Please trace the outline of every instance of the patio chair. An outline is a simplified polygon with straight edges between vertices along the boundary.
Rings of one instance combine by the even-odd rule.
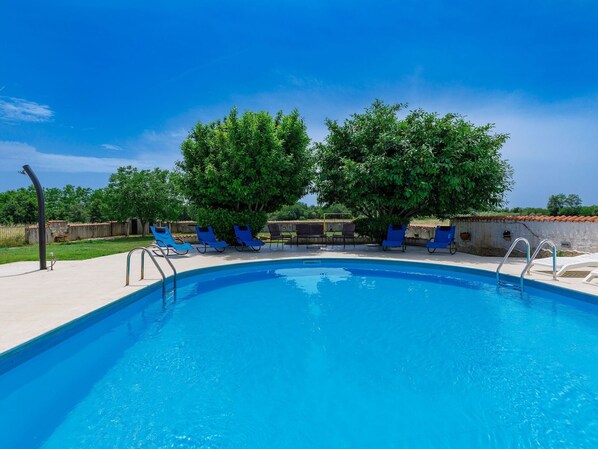
[[[171,252],[177,255],[182,255],[186,254],[194,248],[190,243],[185,243],[180,239],[175,239],[170,232],[168,226],[160,227],[150,226],[150,230],[155,238],[155,244],[161,248],[166,249],[166,256],[169,256]],[[152,251],[157,255],[161,256],[163,254],[158,251]]]
[[[325,243],[326,235],[323,231],[323,225],[319,223],[297,223],[296,228],[297,246],[299,246],[299,240],[302,239],[307,240],[307,246],[309,246],[309,241],[312,239],[320,239],[322,245],[326,244]]]
[[[452,255],[456,253],[457,249],[455,241],[455,226],[437,226],[436,229],[434,238],[429,241],[426,245],[426,247],[429,253],[434,253],[438,249],[448,249],[450,254]]]
[[[590,273],[584,280],[583,282],[586,283],[590,284],[594,278],[598,278],[598,269],[591,271]]]
[[[556,257],[556,262],[557,276],[561,276],[568,271],[582,268],[591,268],[598,267],[598,253],[593,253],[570,257]],[[538,266],[552,271],[553,261],[552,257],[545,258],[537,259],[533,260],[529,268],[530,269],[535,266]]]
[[[273,223],[268,223],[267,225],[269,233],[269,238],[270,248],[272,248],[273,241],[276,241],[277,247],[281,242],[284,250],[284,245],[286,240],[290,240],[292,237],[290,233],[285,233],[281,232],[279,224]]]
[[[347,240],[351,240],[354,248],[355,246],[355,229],[356,227],[354,223],[343,223],[341,234],[341,235],[337,236],[333,236],[333,240],[335,238],[342,238],[343,244],[343,249],[347,248],[346,247],[346,242]]]
[[[254,251],[258,252],[264,244],[264,242],[258,239],[254,239],[251,232],[249,225],[234,225],[234,230],[238,244],[235,248],[239,251],[242,251],[244,248],[248,248]]]
[[[401,248],[404,253],[406,250],[405,235],[406,229],[406,225],[397,225],[389,224],[387,232],[387,238],[382,243],[382,248],[384,252],[391,248]]]
[[[200,245],[203,245],[203,252],[198,245],[196,248],[200,253],[206,253],[209,246],[220,253],[224,252],[228,244],[224,241],[217,240],[211,226],[205,227],[201,227],[197,226],[199,227],[195,227],[196,234]]]

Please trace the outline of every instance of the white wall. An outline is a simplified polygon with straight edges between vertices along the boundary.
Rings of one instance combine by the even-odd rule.
[[[533,250],[545,238],[552,240],[563,253],[583,253],[598,252],[598,222],[555,221],[507,220],[494,219],[482,221],[472,221],[457,218],[451,221],[456,227],[456,242],[460,251],[480,255],[504,255],[514,240],[518,237],[524,237],[529,240]],[[471,232],[471,241],[463,241],[459,235],[463,232]],[[503,231],[511,231],[511,239],[506,241],[503,237]],[[521,251],[523,256],[525,244],[520,244]]]

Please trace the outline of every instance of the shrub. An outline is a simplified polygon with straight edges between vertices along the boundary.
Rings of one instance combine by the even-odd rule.
[[[592,206],[583,206],[579,208],[579,215],[582,216],[598,216],[598,205],[594,205]]]
[[[409,223],[403,217],[397,216],[382,216],[375,218],[361,217],[354,220],[356,227],[356,231],[359,235],[369,237],[380,244],[386,237],[388,227],[391,223],[397,225]]]
[[[212,226],[214,232],[218,239],[225,240],[231,245],[236,244],[236,240],[233,227],[235,224],[242,225],[249,225],[253,234],[257,235],[267,223],[267,214],[264,212],[242,211],[233,211],[225,209],[215,209],[199,208],[197,215],[197,222],[198,226]]]

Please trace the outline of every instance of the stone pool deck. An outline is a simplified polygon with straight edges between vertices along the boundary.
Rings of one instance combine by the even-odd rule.
[[[160,275],[150,261],[146,259],[146,280],[138,281],[140,254],[133,255],[131,269],[131,285],[125,288],[126,253],[80,261],[58,261],[53,271],[39,271],[37,262],[22,262],[0,265],[0,354],[64,324],[147,286],[160,281]],[[359,245],[354,249],[337,246],[306,248],[305,246],[280,249],[265,247],[260,253],[248,252],[237,252],[231,247],[224,253],[191,254],[187,256],[177,256],[170,258],[179,273],[193,269],[260,260],[274,260],[288,258],[371,258],[433,263],[474,268],[494,272],[501,258],[493,257],[483,257],[459,253],[452,256],[445,252],[430,254],[422,247],[408,247],[407,252],[382,252],[379,246]],[[563,277],[554,282],[549,274],[533,271],[530,278],[547,284],[554,285],[598,296],[598,281],[591,285],[582,283],[583,277]],[[524,259],[511,258],[501,272],[518,276],[524,265]],[[170,270],[165,261],[158,259],[167,276]]]

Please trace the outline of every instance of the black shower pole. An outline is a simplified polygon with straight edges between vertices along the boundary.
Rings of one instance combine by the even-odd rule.
[[[40,270],[47,270],[46,259],[46,240],[45,217],[45,207],[43,189],[37,177],[29,165],[24,165],[23,170],[30,178],[37,192],[38,210],[38,232],[39,248]]]

